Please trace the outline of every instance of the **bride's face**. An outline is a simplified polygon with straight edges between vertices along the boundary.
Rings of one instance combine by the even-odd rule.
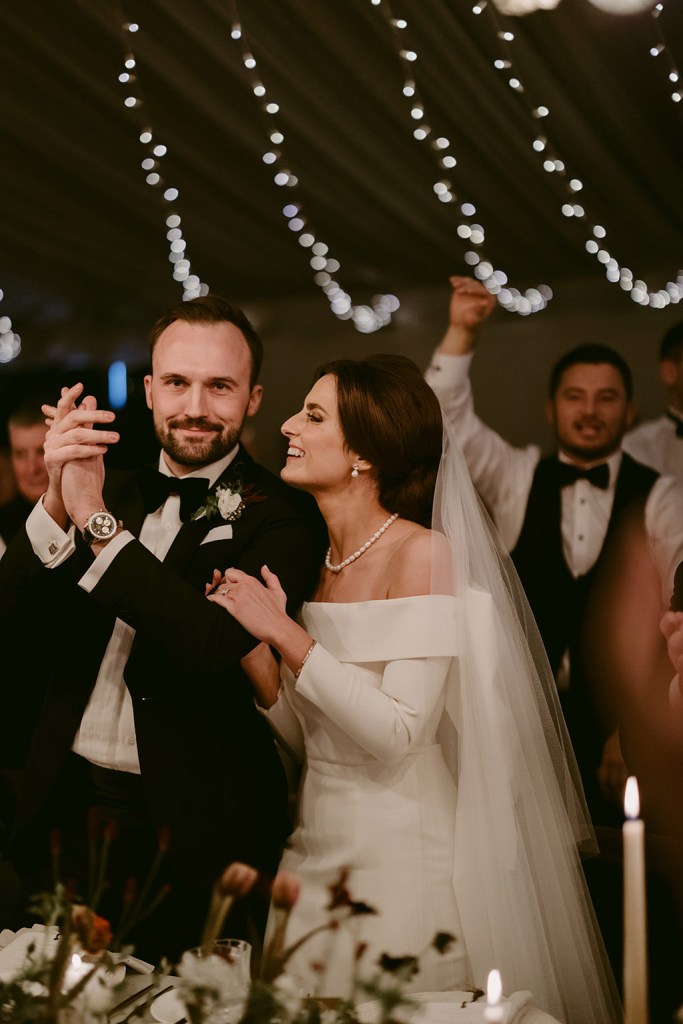
[[[303,408],[283,424],[281,430],[288,440],[287,459],[281,473],[282,480],[306,490],[330,490],[349,483],[354,459],[353,455],[346,446],[338,418],[336,378],[329,374],[319,379],[306,397]]]

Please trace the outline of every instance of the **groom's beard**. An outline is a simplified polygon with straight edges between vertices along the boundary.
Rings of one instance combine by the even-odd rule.
[[[154,424],[157,439],[163,449],[173,461],[181,465],[198,467],[218,461],[229,453],[238,442],[244,425],[245,417],[239,425],[215,423],[203,418],[176,420]],[[194,437],[180,436],[179,431],[194,428],[212,432],[212,437]]]

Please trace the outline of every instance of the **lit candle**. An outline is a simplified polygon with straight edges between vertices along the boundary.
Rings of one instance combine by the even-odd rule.
[[[70,964],[66,968],[64,976],[63,992],[69,992],[80,982],[82,978],[92,970],[92,966],[84,962],[81,956],[77,953],[72,953]]]
[[[487,1024],[502,1024],[505,1016],[505,1011],[501,1002],[502,990],[502,984],[499,970],[494,969],[489,972],[487,982],[487,1003],[484,1013],[484,1018]]]
[[[644,822],[639,818],[640,808],[638,788],[636,778],[632,776],[627,779],[624,802],[626,820],[623,827],[624,918],[623,973],[624,1024],[648,1024],[648,979],[644,833]]]

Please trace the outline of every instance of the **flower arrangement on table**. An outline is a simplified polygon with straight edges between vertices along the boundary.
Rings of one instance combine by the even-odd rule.
[[[349,998],[321,1000],[302,991],[300,981],[288,973],[288,963],[293,954],[320,932],[340,929],[357,917],[376,913],[375,909],[363,902],[353,899],[347,886],[349,872],[343,871],[328,887],[327,920],[290,945],[286,943],[287,923],[301,891],[297,876],[283,871],[275,877],[270,892],[272,912],[275,917],[271,940],[262,951],[259,977],[246,986],[240,1011],[233,1019],[240,1024],[360,1024],[357,1005],[372,1000],[376,1005],[375,1024],[389,1024],[409,1017],[416,1004],[405,989],[420,967],[420,956],[391,957],[383,953],[370,974],[359,971],[366,945],[358,943],[353,977],[349,979]],[[232,966],[219,956],[200,960],[188,951],[176,968],[181,980],[177,989],[191,1024],[210,1024],[215,1020],[231,1020],[226,1016],[220,1017],[221,1003],[225,998],[225,980]],[[203,940],[204,948],[208,950],[219,934],[233,901],[248,894],[257,882],[258,873],[247,865],[233,864],[226,871],[215,887]],[[428,948],[444,954],[455,940],[449,933],[437,933]],[[472,990],[472,1002],[485,994],[481,990]],[[324,973],[325,965],[319,964],[320,973]]]
[[[115,990],[122,979],[124,968],[117,969],[122,960],[131,954],[133,947],[123,942],[132,928],[154,911],[168,892],[167,886],[152,892],[156,875],[168,848],[168,830],[160,829],[156,856],[141,889],[132,879],[126,883],[121,918],[114,934],[108,921],[95,912],[107,885],[107,868],[112,845],[117,835],[116,826],[110,823],[101,828],[97,820],[91,818],[88,823],[89,867],[86,899],[82,898],[61,881],[61,848],[59,832],[53,832],[50,838],[54,883],[53,890],[35,895],[29,910],[43,925],[24,933],[28,939],[24,960],[9,979],[0,981],[0,1023],[5,1024],[99,1024],[108,1019],[108,1012],[116,998]]]
[[[288,973],[289,958],[316,934],[343,928],[356,918],[377,913],[371,906],[350,896],[346,870],[329,885],[328,920],[287,946],[286,927],[301,890],[297,877],[281,871],[267,888],[275,918],[271,941],[260,952],[260,969],[255,980],[247,974],[240,983],[239,1000],[235,999],[234,975],[235,963],[232,955],[210,955],[223,930],[232,905],[265,881],[252,866],[233,862],[215,883],[199,947],[185,952],[176,966],[164,961],[151,990],[126,1016],[126,1021],[141,1020],[168,974],[176,972],[175,992],[189,1024],[361,1024],[357,1006],[371,1000],[376,1005],[375,1024],[392,1024],[409,1018],[416,1004],[405,989],[420,967],[420,956],[380,957],[370,974],[359,970],[365,947],[359,942],[347,999],[321,1000],[302,991],[299,980]],[[59,879],[59,837],[52,838],[55,885],[53,892],[38,894],[31,909],[45,924],[31,941],[24,964],[9,981],[0,981],[0,1024],[102,1024],[109,1020],[120,978],[115,977],[115,966],[133,950],[121,944],[132,926],[151,913],[166,895],[164,886],[152,896],[152,885],[168,845],[168,836],[161,832],[157,856],[140,891],[131,883],[127,889],[121,921],[115,933],[94,910],[106,885],[106,866],[115,830],[106,826],[98,850],[93,843],[87,903],[69,892]],[[437,933],[427,949],[443,954],[455,939],[448,933]],[[471,991],[472,1002],[484,994],[479,990]],[[318,964],[321,976],[326,965]]]

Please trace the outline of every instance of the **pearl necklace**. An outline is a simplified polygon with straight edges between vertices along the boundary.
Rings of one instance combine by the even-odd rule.
[[[333,573],[337,574],[348,565],[359,558],[363,553],[369,549],[400,515],[396,513],[391,515],[369,540],[364,543],[357,551],[336,565],[331,563],[331,545],[328,549],[325,559],[325,567]]]

